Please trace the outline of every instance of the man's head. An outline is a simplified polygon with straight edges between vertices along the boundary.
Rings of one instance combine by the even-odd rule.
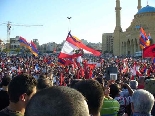
[[[74,88],[83,94],[83,95],[87,100],[87,102],[89,109],[90,114],[94,115],[98,115],[101,109],[103,103],[103,99],[104,95],[103,89],[101,85],[98,81],[94,80],[83,80],[75,84]]]
[[[44,75],[42,75],[37,81],[37,90],[40,90],[53,86],[53,84],[52,80],[49,79],[49,77],[47,77]]]
[[[145,114],[150,113],[154,104],[154,98],[152,94],[145,90],[140,89],[140,90],[135,91],[132,97],[133,105],[133,107],[134,111],[140,113]]]
[[[3,76],[1,85],[4,86],[8,86],[11,80],[11,78],[9,77],[4,77]]]
[[[37,82],[34,77],[23,74],[21,75],[19,75],[13,78],[10,83],[8,89],[8,93],[10,98],[10,102],[15,103],[25,103],[22,105],[26,105],[29,100],[32,96],[32,95],[36,93],[36,88]]]
[[[113,99],[118,95],[120,91],[118,85],[116,84],[112,84],[108,87],[110,87],[110,95]]]
[[[75,90],[68,87],[62,86],[52,86],[54,87],[47,88],[37,92],[32,98],[29,102],[26,108],[25,115],[26,116],[89,116],[89,113],[87,104],[84,97],[83,97],[81,93]]]
[[[130,87],[133,89],[137,89],[138,85],[138,82],[135,80],[131,80],[129,83]]]

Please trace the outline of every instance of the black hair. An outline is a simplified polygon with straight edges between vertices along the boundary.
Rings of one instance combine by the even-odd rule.
[[[9,77],[4,77],[3,76],[1,85],[4,86],[8,86],[11,80],[11,78]]]
[[[37,80],[37,90],[41,90],[52,86],[52,82],[49,78],[45,76],[46,77],[42,76]]]
[[[20,74],[22,75],[18,75],[12,79],[9,85],[8,90],[9,97],[11,102],[17,103],[19,101],[19,97],[23,94],[26,93],[28,96],[31,95],[32,91],[33,93],[33,88],[36,87],[37,83],[36,79],[34,77],[24,74]]]
[[[98,81],[90,79],[86,80],[83,80],[75,84],[74,88],[83,94],[83,95],[87,100],[87,102],[89,109],[90,114],[95,115],[99,113],[101,109],[103,103],[103,99],[104,95],[103,89],[101,85]]]
[[[73,88],[77,82],[81,81],[81,79],[75,79],[71,80],[71,82],[70,87]]]
[[[89,116],[88,108],[84,101],[85,101],[85,99],[82,95],[81,93],[74,89],[64,86],[53,86],[37,92],[30,100],[27,105],[25,112],[25,116]]]
[[[117,96],[120,91],[117,84],[112,84],[108,87],[110,87],[110,96],[114,99],[116,96],[116,94]]]

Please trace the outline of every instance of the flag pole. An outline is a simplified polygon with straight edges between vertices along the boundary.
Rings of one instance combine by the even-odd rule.
[[[72,17],[67,17],[68,21],[69,21],[68,28],[68,33],[71,29],[71,22],[70,21]]]

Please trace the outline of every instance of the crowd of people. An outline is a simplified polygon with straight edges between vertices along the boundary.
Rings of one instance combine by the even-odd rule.
[[[84,55],[79,58],[58,59],[57,55],[52,55],[40,56],[36,57],[32,56],[12,56],[0,57],[0,80],[1,84],[0,95],[0,116],[151,116],[155,116],[155,104],[154,106],[155,98],[155,64],[152,59],[132,58],[125,58],[113,57],[109,58],[103,57],[96,57],[89,55]],[[115,67],[117,70],[117,76],[114,78],[109,78],[109,73],[106,68]]]

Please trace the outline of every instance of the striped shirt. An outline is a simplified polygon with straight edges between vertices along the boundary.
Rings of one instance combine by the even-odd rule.
[[[118,101],[120,105],[120,107],[118,115],[123,115],[125,113],[126,107],[126,106],[130,104],[132,100],[131,97],[132,96],[127,97],[123,97],[119,96],[121,97],[115,97],[114,99]]]

